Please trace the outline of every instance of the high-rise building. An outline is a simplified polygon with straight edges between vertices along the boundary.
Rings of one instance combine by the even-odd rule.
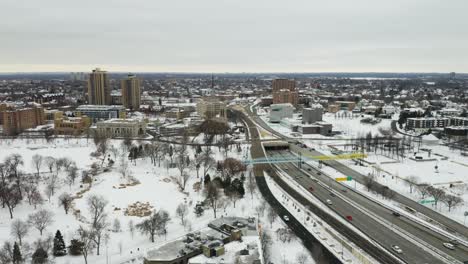
[[[282,79],[275,79],[272,83],[273,104],[278,104],[289,103],[295,106],[297,105],[298,101],[298,93],[296,89],[296,84],[294,80]]]
[[[272,85],[273,93],[280,91],[285,89],[291,91],[296,91],[296,84],[294,80],[284,79],[276,79],[272,81]]]
[[[121,80],[121,86],[122,104],[127,108],[133,110],[138,110],[140,107],[141,98],[140,81],[135,75],[129,74],[127,78]]]
[[[110,94],[111,90],[108,77],[106,71],[101,71],[98,67],[89,75],[88,82],[88,104],[97,105],[111,105],[111,98]]]

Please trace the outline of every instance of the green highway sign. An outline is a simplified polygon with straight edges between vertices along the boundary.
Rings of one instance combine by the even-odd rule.
[[[420,204],[424,204],[435,203],[435,200],[433,199],[425,199],[427,200],[423,200],[419,201]]]

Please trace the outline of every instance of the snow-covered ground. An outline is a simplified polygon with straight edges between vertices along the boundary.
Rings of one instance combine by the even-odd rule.
[[[190,177],[183,193],[172,179],[179,174],[178,168],[166,168],[167,157],[161,162],[161,166],[151,164],[150,158],[140,158],[129,163],[130,174],[138,180],[139,184],[122,187],[130,181],[122,177],[119,171],[121,161],[118,157],[110,170],[96,175],[91,185],[80,183],[82,170],[88,171],[93,162],[101,162],[100,158],[93,158],[90,154],[96,150],[92,139],[57,139],[50,143],[40,140],[15,139],[17,140],[0,141],[0,163],[10,154],[18,153],[22,155],[24,162],[20,169],[27,173],[35,173],[31,159],[34,154],[59,158],[66,157],[76,162],[79,172],[77,181],[70,186],[63,182],[66,174],[63,170],[59,174],[60,182],[59,187],[49,201],[45,198],[45,202],[36,209],[24,200],[14,211],[14,219],[26,220],[29,214],[41,209],[51,210],[54,215],[53,222],[40,237],[38,230],[31,229],[23,241],[30,245],[38,239],[53,235],[57,229],[62,232],[67,247],[72,238],[76,237],[76,230],[80,225],[87,226],[89,217],[87,198],[93,195],[101,195],[109,202],[106,209],[111,227],[116,218],[121,223],[121,231],[117,232],[109,231],[109,239],[104,240],[101,246],[101,255],[97,256],[95,251],[88,257],[88,263],[98,264],[103,263],[125,263],[133,259],[140,261],[144,251],[156,245],[179,237],[190,231],[205,227],[213,218],[213,211],[207,208],[202,216],[197,217],[193,209],[196,203],[204,199],[202,191],[195,187],[200,181],[194,169],[187,169]],[[135,231],[133,236],[129,230],[129,221],[137,224],[145,218],[123,215],[126,207],[136,202],[147,202],[157,210],[163,209],[169,212],[171,219],[169,223],[166,236],[156,237],[155,243],[151,243],[148,237]],[[223,199],[224,207],[219,209],[219,215],[246,217],[258,215],[258,206],[266,203],[257,191],[252,197],[246,190],[246,195],[234,205],[227,199]],[[275,263],[293,263],[298,251],[304,251],[300,241],[293,237],[290,242],[283,242],[273,239],[271,260]],[[7,209],[0,209],[0,243],[15,240],[10,234],[11,221]],[[68,215],[59,205],[58,196],[66,191],[72,195],[83,192],[81,196],[75,199]],[[84,264],[83,256],[67,256],[55,258],[56,264]],[[242,145],[239,153],[234,146],[227,156],[240,159],[249,158],[249,145]],[[175,213],[177,206],[182,203],[188,205],[189,210],[185,227]],[[266,228],[274,235],[277,229],[286,225],[277,219],[272,226],[265,224]],[[215,160],[224,160],[224,151],[213,146]],[[44,164],[41,169],[41,177],[46,178],[51,175]],[[111,140],[110,145],[120,148],[121,140]],[[267,214],[260,214],[260,222],[267,223]],[[188,147],[188,153],[192,160],[195,148]],[[32,253],[23,245],[24,257]],[[45,187],[43,183],[39,185],[39,189],[43,194]],[[72,212],[78,212],[82,220],[78,219]],[[215,167],[208,173],[216,175]],[[285,254],[281,249],[290,248]],[[290,262],[283,262],[284,258]]]

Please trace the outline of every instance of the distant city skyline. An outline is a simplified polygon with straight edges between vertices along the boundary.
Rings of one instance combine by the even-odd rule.
[[[377,1],[371,0],[337,1],[299,0],[292,1],[270,0],[252,0],[244,3],[229,0],[171,1],[164,2],[145,0],[128,1],[114,0],[69,2],[56,0],[26,1],[5,0],[0,3],[0,33],[2,37],[0,44],[0,72],[88,72],[97,67],[113,72],[237,72],[453,72],[468,73],[468,21],[464,18],[468,5],[468,1],[414,0]]]

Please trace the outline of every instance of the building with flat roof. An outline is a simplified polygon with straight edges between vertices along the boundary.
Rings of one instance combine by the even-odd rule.
[[[96,68],[89,74],[88,81],[88,104],[95,105],[111,105],[111,88],[109,82],[108,76],[106,71],[102,71],[100,68]]]
[[[56,118],[54,121],[54,130],[55,134],[62,135],[80,135],[84,133],[90,126],[91,125],[91,121],[89,117],[85,116],[80,116],[82,117],[66,117]]]
[[[200,116],[206,119],[211,119],[216,117],[222,119],[226,120],[227,118],[227,114],[226,103],[219,100],[220,99],[214,98],[203,98],[197,102],[197,111]]]
[[[407,118],[406,123],[406,129],[420,129],[439,128],[443,128],[448,126],[450,122],[449,118],[444,118],[424,117],[421,117],[417,118]]]
[[[126,118],[126,112],[125,107],[121,106],[113,105],[81,105],[75,109],[75,116],[79,116],[86,115],[94,121],[99,120],[104,120],[116,118]]]
[[[96,127],[96,133],[101,136],[109,138],[133,137],[141,137],[146,135],[146,124],[143,120],[133,119],[111,119],[109,120],[97,122]]]
[[[298,104],[299,97],[296,88],[296,84],[294,80],[282,79],[275,79],[272,83],[273,104],[278,104],[289,103],[295,106]]]
[[[207,258],[215,258],[225,254],[225,245],[235,241],[241,241],[243,236],[258,236],[255,220],[252,218],[224,217],[215,220],[209,223],[207,227],[201,229],[187,234],[179,238],[155,247],[146,251],[144,258],[144,264],[184,264],[191,263],[190,259],[202,254]],[[259,258],[253,259],[248,264],[258,263]]]
[[[134,110],[138,110],[140,107],[141,101],[141,97],[140,80],[135,76],[137,75],[129,74],[127,78],[121,80],[121,85],[122,103],[127,109]]]
[[[287,118],[291,118],[293,115],[294,108],[292,104],[288,103],[283,103],[285,104],[272,104],[270,107],[270,112],[269,121],[273,123],[277,123],[281,121],[282,119]]]
[[[18,109],[6,110],[2,112],[3,128],[3,134],[9,136],[14,136],[19,134],[23,132],[24,130],[37,127],[37,126],[45,124],[45,118],[44,109],[39,106],[35,106],[28,108],[24,108]]]
[[[315,105],[310,108],[304,108],[302,112],[302,123],[305,124],[309,124],[314,123],[320,121],[322,121],[323,109],[324,108],[320,105]]]

